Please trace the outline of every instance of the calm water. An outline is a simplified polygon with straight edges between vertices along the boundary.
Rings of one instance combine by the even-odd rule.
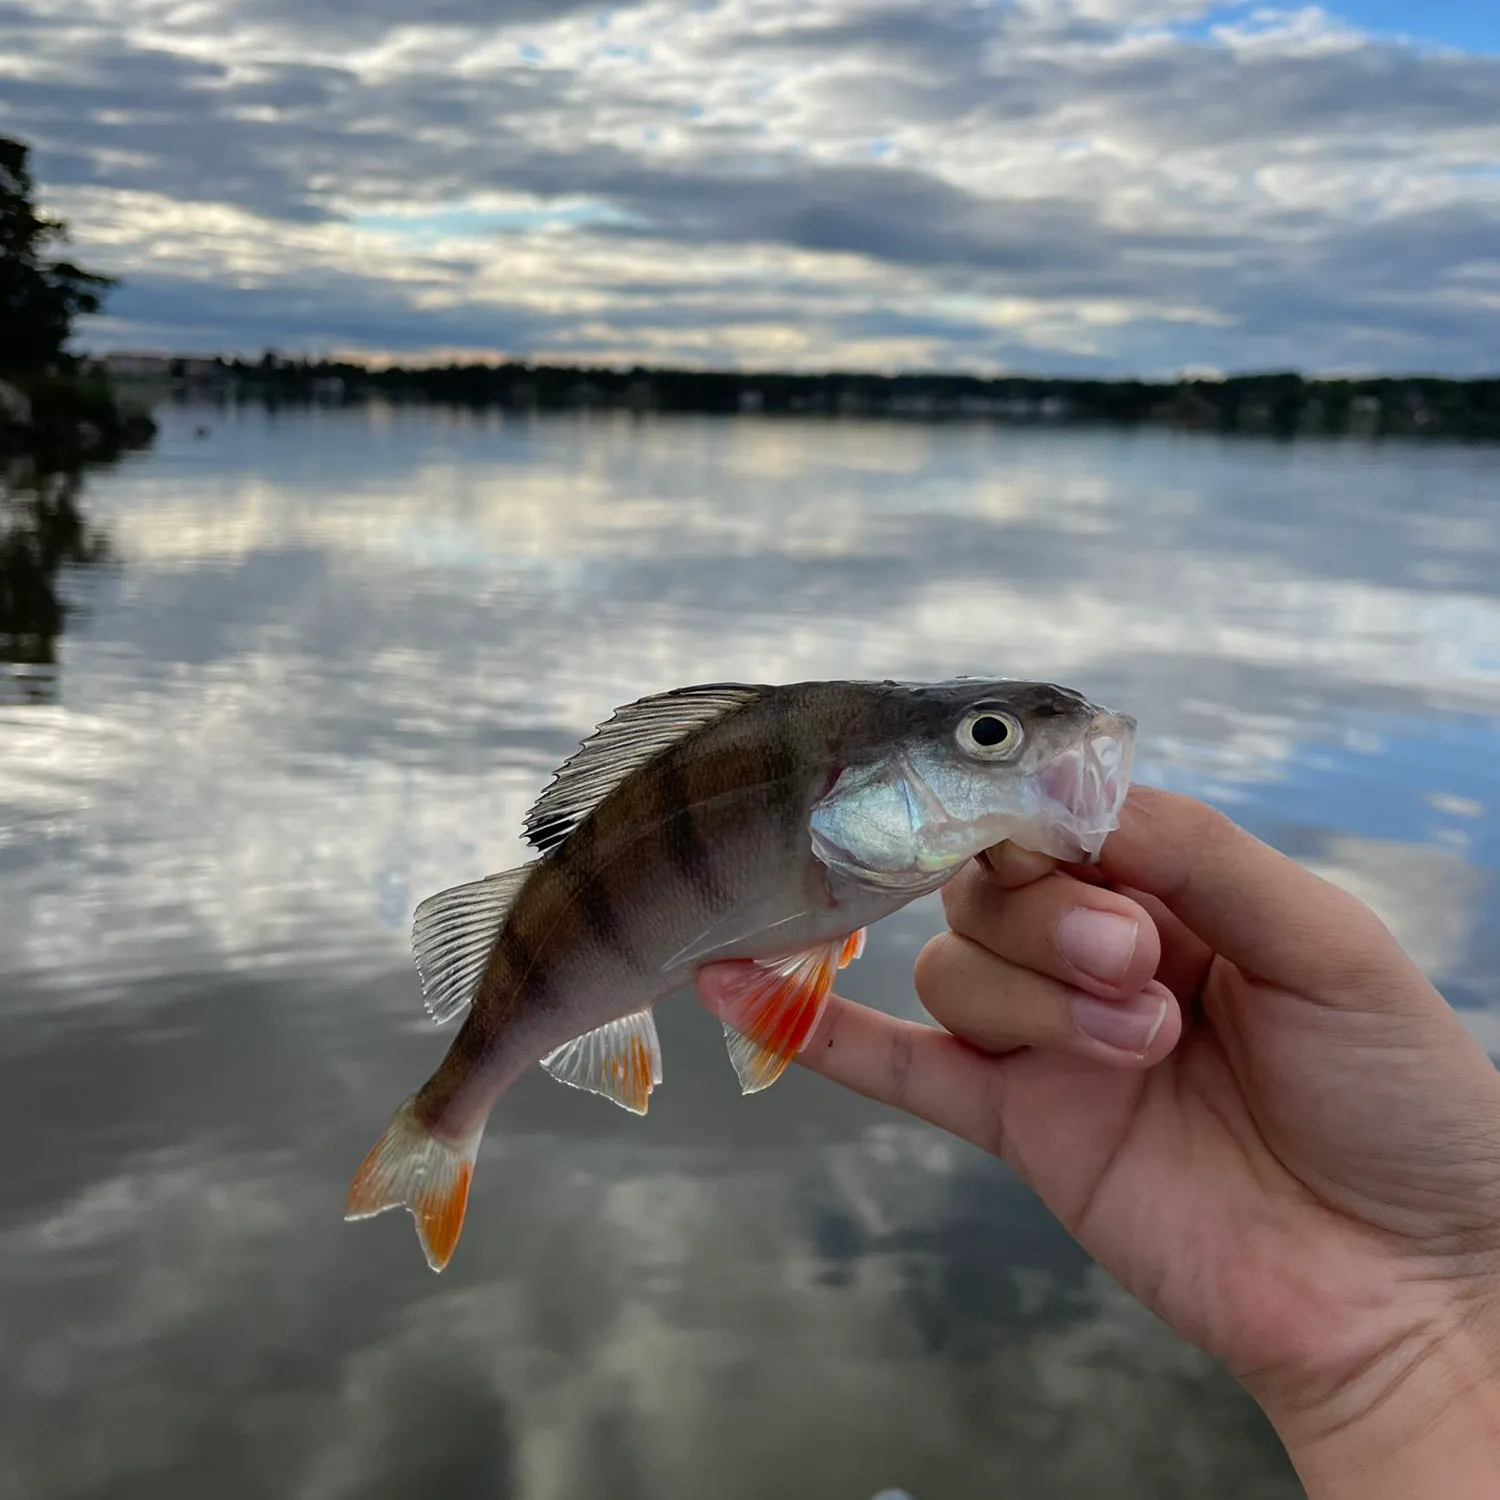
[[[426,1271],[405,1215],[345,1226],[340,1205],[352,1166],[448,1042],[425,1022],[405,937],[413,904],[435,889],[520,862],[520,818],[556,762],[618,702],[695,679],[989,673],[1057,678],[1140,716],[1141,778],[1196,791],[1373,901],[1493,1050],[1500,1050],[1500,451],[782,422],[473,420],[424,414],[177,413],[154,452],[90,477],[73,510],[58,498],[44,525],[69,613],[53,656],[44,619],[0,686],[0,1420],[0,1496],[283,1497],[805,1497],[858,1500],[895,1485],[924,1500],[976,1497],[1280,1497],[1298,1493],[1273,1438],[1237,1390],[1098,1275],[997,1162],[793,1070],[770,1094],[740,1100],[714,1024],[685,999],[662,1007],[666,1079],[645,1122],[534,1074],[502,1101],[487,1133],[463,1245],[441,1279]],[[844,986],[857,997],[914,1015],[909,962],[939,919],[932,899],[879,926]]]

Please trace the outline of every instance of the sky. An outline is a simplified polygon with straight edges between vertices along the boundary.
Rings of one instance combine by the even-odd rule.
[[[1486,0],[1342,0],[1331,9],[1202,4],[1200,0],[652,0],[614,5],[553,0],[72,0],[0,0],[0,131],[31,142],[46,207],[72,224],[76,259],[123,278],[107,313],[81,330],[84,347],[259,354],[262,349],[415,361],[459,357],[798,369],[951,369],[1155,377],[1263,369],[1479,374],[1500,369],[1500,10]]]

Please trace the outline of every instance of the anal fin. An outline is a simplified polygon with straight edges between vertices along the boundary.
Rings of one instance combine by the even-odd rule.
[[[652,1012],[649,1008],[611,1022],[573,1039],[541,1059],[542,1066],[560,1082],[599,1094],[635,1114],[645,1115],[651,1090],[662,1081],[661,1050]]]
[[[745,1095],[760,1091],[774,1083],[810,1038],[826,1006],[836,971],[858,957],[864,946],[863,928],[842,938],[772,960],[760,960],[746,966],[719,1003],[729,1055]]]

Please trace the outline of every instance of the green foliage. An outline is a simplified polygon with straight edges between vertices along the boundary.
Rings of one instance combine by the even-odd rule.
[[[99,312],[112,279],[83,271],[68,261],[46,259],[44,252],[51,243],[66,238],[66,227],[59,221],[40,216],[34,207],[32,179],[28,167],[29,148],[20,141],[0,136],[0,374],[15,376],[52,367],[61,362],[75,317]]]

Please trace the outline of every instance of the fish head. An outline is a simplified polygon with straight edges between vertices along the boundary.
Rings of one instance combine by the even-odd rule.
[[[812,812],[810,824],[815,852],[826,864],[867,883],[932,888],[978,852],[1006,840],[1068,862],[1095,859],[1119,815],[1130,784],[1136,720],[1093,703],[1072,689],[1052,684],[995,679],[962,679],[940,684],[890,684],[891,701],[865,721],[859,743],[847,745],[844,766]]]

